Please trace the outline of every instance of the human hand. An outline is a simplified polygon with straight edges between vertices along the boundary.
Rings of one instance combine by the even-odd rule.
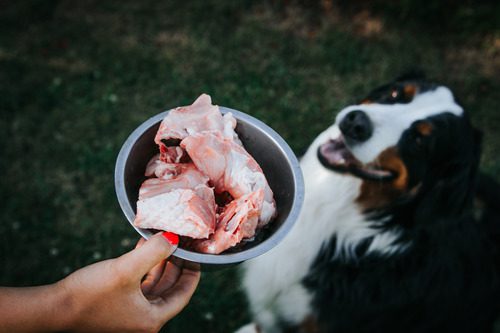
[[[156,332],[169,320],[176,315],[186,306],[195,290],[200,278],[200,272],[195,268],[180,267],[166,260],[177,247],[178,237],[170,244],[160,232],[147,241],[140,241],[136,249],[117,258],[97,263],[80,269],[57,284],[65,291],[64,303],[69,314],[66,328],[71,331],[82,332]]]

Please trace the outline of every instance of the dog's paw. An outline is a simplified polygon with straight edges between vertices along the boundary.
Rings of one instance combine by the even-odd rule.
[[[251,323],[244,326],[243,326],[233,333],[264,333],[260,331],[258,327],[255,323]]]

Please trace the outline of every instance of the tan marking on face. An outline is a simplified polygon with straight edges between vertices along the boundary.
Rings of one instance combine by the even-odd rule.
[[[408,172],[395,147],[391,147],[383,151],[372,164],[384,170],[389,170],[393,172],[397,175],[396,178],[391,181],[384,182],[364,180],[361,186],[360,194],[356,200],[356,201],[364,210],[368,210],[385,207],[396,199],[409,192],[408,189]]]
[[[418,123],[416,126],[416,130],[423,136],[428,136],[432,133],[433,129],[433,127],[431,123],[423,121],[423,122]]]
[[[368,99],[365,99],[361,101],[360,104],[360,105],[364,105],[371,104],[374,102]]]
[[[411,97],[412,99],[415,95],[417,91],[417,87],[413,84],[406,84],[404,87],[404,92],[406,97]]]

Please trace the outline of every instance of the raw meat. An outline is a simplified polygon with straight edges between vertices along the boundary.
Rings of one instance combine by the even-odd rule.
[[[168,172],[164,172],[162,176],[170,175],[167,179],[161,178],[155,178],[147,179],[141,186],[139,193],[139,199],[137,203],[137,215],[134,223],[137,227],[164,230],[195,238],[205,238],[214,232],[216,207],[213,190],[207,186],[208,177],[200,173],[192,163],[184,165],[170,165]],[[161,163],[157,168],[162,167]]]
[[[160,125],[159,129],[155,137],[155,143],[165,150],[167,147],[167,143],[175,144],[175,140],[182,140],[190,135],[206,131],[215,131],[223,133],[223,135],[236,141],[241,144],[234,130],[237,123],[233,116],[229,113],[223,116],[220,112],[218,106],[212,104],[210,95],[202,94],[191,106],[179,107],[170,111]]]
[[[212,208],[209,202],[198,195],[197,191],[186,189],[176,189],[137,201],[137,215],[134,224],[139,227],[163,230],[195,238],[206,238],[214,231],[215,221],[215,208]]]
[[[181,142],[181,147],[185,149],[198,169],[204,174],[208,176],[215,187],[215,191],[219,193],[226,191],[230,193],[232,197],[236,199],[248,194],[259,190],[263,190],[263,202],[258,204],[259,210],[259,227],[267,224],[274,214],[275,210],[275,205],[272,192],[263,173],[261,168],[253,158],[243,147],[231,140],[223,137],[219,132],[203,132],[188,137]]]
[[[224,207],[223,213],[219,216],[219,220],[214,234],[207,240],[196,240],[193,244],[194,249],[200,252],[217,254],[222,252],[227,249],[236,245],[244,238],[250,238],[254,236],[257,228],[260,213],[261,213],[263,198],[263,190],[261,189],[255,192],[252,192],[243,196],[238,199],[234,200]]]
[[[273,195],[262,170],[255,160],[244,148],[235,131],[236,121],[231,113],[221,114],[218,107],[211,104],[211,97],[203,93],[192,105],[171,110],[162,122],[154,140],[159,145],[160,153],[153,157],[147,165],[145,175],[152,178],[146,180],[140,188],[135,225],[142,228],[150,228],[169,231],[195,239],[189,243],[192,249],[205,253],[218,254],[239,243],[243,239],[253,237],[257,229],[267,224],[276,214],[276,206]],[[215,196],[221,207],[217,206]]]

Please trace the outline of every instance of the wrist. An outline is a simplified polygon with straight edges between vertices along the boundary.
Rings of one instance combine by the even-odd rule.
[[[62,284],[58,282],[53,284],[34,287],[12,288],[0,288],[0,331],[5,332],[51,332],[68,330],[72,312],[71,299]]]
[[[71,289],[68,283],[66,278],[62,280],[57,282],[50,286],[53,290],[54,296],[52,318],[57,318],[52,324],[52,330],[57,331],[70,331],[73,329],[77,311],[77,307],[75,302],[75,298]]]

